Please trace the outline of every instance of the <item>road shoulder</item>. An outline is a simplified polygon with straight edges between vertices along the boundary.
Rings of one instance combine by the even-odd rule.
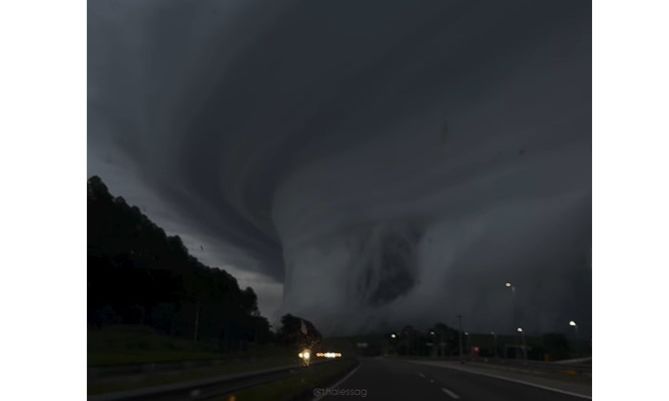
[[[531,375],[488,368],[483,368],[479,366],[473,366],[452,361],[407,360],[407,362],[416,364],[450,369],[472,374],[480,375],[534,387],[585,399],[591,399],[591,386],[584,383],[574,383],[546,378],[538,377]]]

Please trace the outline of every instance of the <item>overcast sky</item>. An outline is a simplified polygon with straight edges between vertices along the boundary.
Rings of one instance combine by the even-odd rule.
[[[88,173],[100,175],[115,195],[121,195],[172,234],[180,235],[193,254],[208,265],[224,268],[258,292],[262,312],[272,320],[285,311],[305,316],[329,333],[345,333],[412,324],[421,327],[439,320],[452,325],[460,312],[470,330],[512,331],[511,294],[504,281],[516,284],[516,320],[529,331],[566,330],[572,318],[588,333],[591,316],[591,12],[588,1],[410,1],[144,0],[95,0],[88,3]]]

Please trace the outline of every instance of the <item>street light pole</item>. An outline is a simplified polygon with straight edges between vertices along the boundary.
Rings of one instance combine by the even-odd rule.
[[[492,330],[491,334],[493,337],[493,355],[496,360],[498,355],[497,344],[497,337],[495,332],[493,331]]]
[[[517,330],[521,337],[522,349],[523,359],[526,360],[527,360],[527,353],[525,337],[523,329],[520,327],[518,327]]]
[[[510,282],[506,282],[504,287],[510,288],[511,292],[512,315],[512,327],[514,328],[518,327],[517,323],[516,314],[516,303],[515,299],[516,287]]]
[[[464,343],[465,355],[471,357],[471,343],[469,333],[466,331],[464,331]]]
[[[569,323],[570,326],[574,327],[574,342],[576,353],[580,355],[579,348],[580,348],[578,342],[578,326],[575,321],[571,320]]]
[[[436,358],[438,350],[437,352],[436,334],[434,330],[430,330],[429,334],[431,338],[432,345],[431,352],[433,357]]]
[[[462,333],[462,315],[458,314],[460,315],[457,315],[459,328],[459,357],[460,363],[464,363],[463,356],[463,352]]]

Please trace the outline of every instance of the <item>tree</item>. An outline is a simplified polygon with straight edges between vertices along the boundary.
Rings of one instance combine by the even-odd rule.
[[[290,314],[286,314],[281,319],[281,326],[277,334],[279,339],[283,344],[290,345],[296,345],[302,347],[310,347],[317,343],[319,343],[322,338],[321,334],[311,322],[307,320]]]
[[[252,288],[240,289],[236,279],[224,270],[204,265],[189,253],[179,236],[169,236],[136,207],[128,205],[124,198],[112,196],[100,178],[95,176],[88,179],[88,321],[93,328],[116,323],[146,325],[168,334],[220,344],[223,350],[240,350],[249,342],[270,339],[269,323],[259,314],[256,295]]]

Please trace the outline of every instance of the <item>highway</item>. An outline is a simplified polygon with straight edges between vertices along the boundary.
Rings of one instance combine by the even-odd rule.
[[[591,397],[579,397],[491,377],[441,367],[416,364],[401,360],[382,358],[362,359],[360,366],[341,381],[333,386],[338,393],[315,398],[325,401],[331,401],[345,399],[386,400],[404,400],[445,401],[451,400],[474,401],[573,401],[587,399]],[[316,396],[320,391],[315,391]]]

